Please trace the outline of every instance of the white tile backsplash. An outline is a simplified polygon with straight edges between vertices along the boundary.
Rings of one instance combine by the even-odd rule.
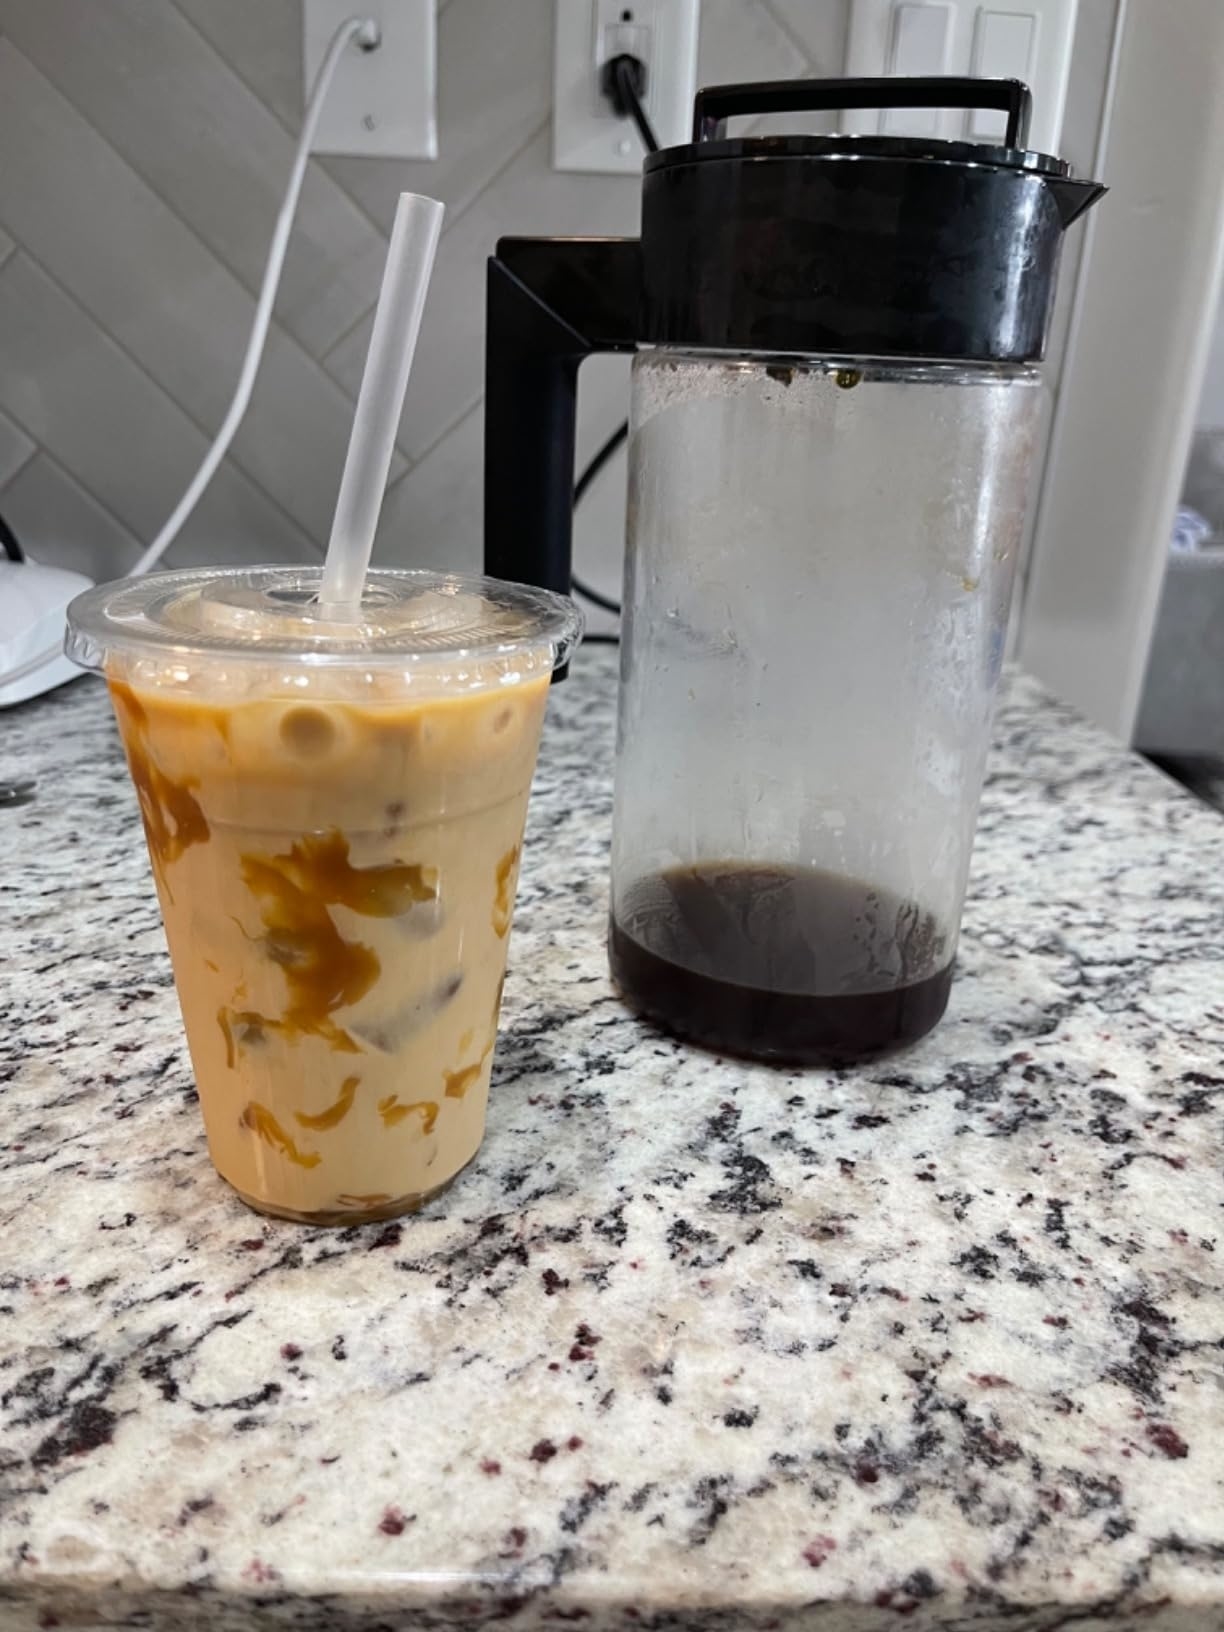
[[[704,85],[795,77],[804,71],[806,61],[788,31],[780,25],[771,7],[763,3],[745,3],[741,0],[702,0],[698,58],[698,85]],[[821,0],[811,0],[818,7]]]
[[[550,117],[552,78],[552,0],[512,0],[511,4],[490,5],[487,0],[450,0],[438,19],[439,78],[438,95],[439,156],[436,162],[326,158],[323,166],[388,232],[400,190],[425,192],[444,200],[453,215],[465,209]]]
[[[250,564],[262,562],[318,562],[323,549],[232,464],[223,464],[166,556],[168,566],[200,566],[212,564]]]
[[[174,503],[204,451],[205,437],[159,385],[23,252],[16,253],[0,271],[0,407],[137,536],[149,536]]]
[[[17,163],[0,165],[0,215],[20,238],[26,253],[49,271],[85,310],[202,429],[211,433],[225,415],[238,374],[256,302],[240,282],[9,41],[0,39],[0,152],[38,151],[43,161],[37,169]],[[234,445],[233,460],[315,538],[325,538],[335,500],[352,405],[330,375],[278,325],[269,338],[250,411]]]
[[[0,271],[0,407],[103,507],[143,544],[155,535],[203,458],[208,439],[158,384],[21,250]],[[212,543],[242,550],[245,559],[318,555],[308,536],[232,462],[222,466],[179,542],[184,550]],[[0,495],[0,514],[6,504],[7,488]]]
[[[827,4],[820,0],[770,0],[770,8],[807,60],[809,70],[813,77],[839,77],[843,71],[849,10],[842,4]]]
[[[125,574],[141,552],[136,538],[45,452],[39,452],[4,486],[3,515],[30,557],[45,564],[78,571],[98,581]]]
[[[466,212],[442,236],[398,441],[410,458],[419,459],[482,398],[484,367],[484,311],[486,262],[499,237],[508,234],[631,234],[637,231],[639,190],[636,178],[602,177],[594,188],[586,175],[552,172],[549,167],[550,135],[542,129]],[[368,345],[368,327],[363,325],[326,359],[328,368],[347,390],[355,391]]]
[[[169,0],[0,0],[0,30],[41,70],[145,180],[176,209],[216,255],[254,292],[258,287],[275,219],[288,176],[294,143],[288,131]],[[318,166],[310,167],[277,308],[284,325],[314,352],[331,345],[376,296],[383,249],[378,231],[358,207]]]
[[[0,410],[0,514],[16,475],[41,448],[48,457],[16,492],[24,517],[81,515],[78,561],[95,545],[104,572],[123,552],[63,494],[76,491],[134,539],[146,541],[168,512],[230,401],[301,114],[301,0],[0,0]],[[635,233],[638,213],[636,181],[553,173],[548,159],[554,0],[445,0],[438,19],[440,157],[435,163],[328,159],[311,163],[267,352],[248,419],[175,557],[215,550],[245,558],[318,553],[326,539],[395,198],[402,189],[433,192],[449,210],[379,541],[380,559],[480,561],[484,264],[501,233]],[[704,0],[699,73],[704,80],[792,75],[837,46],[846,0]],[[624,361],[586,365],[578,417],[580,451],[596,446],[625,411]],[[579,528],[583,549],[598,554],[611,581],[619,575],[623,457],[608,468]]]
[[[36,443],[5,415],[0,414],[0,488],[4,488],[17,474],[36,452]]]
[[[88,571],[116,571],[159,527],[198,463],[231,398],[302,111],[301,0],[0,0],[0,452],[0,505]],[[248,417],[202,504],[171,555],[176,560],[317,557],[326,541],[395,200],[401,189],[433,192],[449,209],[378,540],[379,559],[478,566],[481,558],[485,261],[502,233],[636,233],[639,186],[632,178],[556,174],[549,163],[554,0],[445,0],[439,11],[438,161],[326,159],[311,162],[267,350]],[[699,72],[702,82],[828,71],[844,30],[845,0],[703,0]],[[583,562],[605,585],[618,582],[623,528],[624,454],[606,469],[576,529]],[[594,359],[583,367],[578,432],[581,462],[626,412],[625,359]]]
[[[382,510],[374,557],[381,564],[440,567],[455,571],[478,572],[482,568],[483,412],[478,405],[404,478],[388,493]]]
[[[180,10],[243,81],[292,134],[297,134],[303,103],[302,0],[174,0]]]
[[[119,568],[160,526],[194,469],[232,393],[301,114],[301,0],[0,0],[0,508],[97,577]],[[549,162],[553,0],[445,0],[439,12],[438,161],[312,161],[267,354],[246,425],[172,556],[175,560],[316,558],[326,539],[395,198],[403,187],[440,195],[449,208],[378,544],[378,559],[479,566],[481,552],[485,261],[502,233],[636,233],[638,185],[634,179],[554,173]],[[840,73],[848,0],[702,0],[698,83]],[[624,453],[608,466],[576,522],[576,552],[583,569],[606,590],[619,584],[624,505]],[[585,461],[627,411],[625,358],[584,363],[579,386],[579,464]],[[1095,83],[1116,0],[1081,0],[1086,72]]]

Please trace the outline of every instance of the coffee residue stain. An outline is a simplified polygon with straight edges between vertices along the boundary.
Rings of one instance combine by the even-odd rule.
[[[360,1079],[356,1074],[344,1079],[337,1100],[323,1112],[311,1114],[294,1111],[295,1120],[304,1128],[319,1131],[333,1129],[341,1122],[351,1109]]]
[[[514,874],[519,854],[519,845],[515,845],[496,863],[496,890],[492,916],[492,925],[498,937],[504,937],[509,929],[512,915]]]
[[[385,1126],[390,1127],[396,1125],[414,1112],[422,1114],[422,1132],[427,1135],[432,1132],[436,1122],[439,1108],[437,1102],[427,1101],[402,1104],[398,1102],[398,1096],[392,1094],[379,1102],[378,1109]]]
[[[172,780],[152,760],[148,746],[148,715],[133,690],[123,682],[111,680],[109,688],[120,722],[132,780],[141,810],[153,871],[172,901],[165,870],[192,845],[209,841],[210,827],[197,800],[190,790],[199,785],[197,779]]]
[[[242,1125],[252,1130],[266,1143],[278,1150],[290,1161],[304,1168],[312,1168],[320,1164],[322,1158],[318,1153],[300,1151],[291,1135],[285,1132],[273,1114],[264,1106],[251,1100],[247,1105],[240,1118]]]

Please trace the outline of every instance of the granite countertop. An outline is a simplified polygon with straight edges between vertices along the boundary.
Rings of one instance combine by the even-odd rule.
[[[945,1024],[913,1051],[861,1072],[778,1072],[688,1051],[629,1017],[610,990],[603,951],[614,688],[612,655],[592,647],[553,697],[531,817],[486,1145],[460,1183],[414,1219],[331,1233],[268,1221],[246,1211],[209,1169],[138,820],[102,688],[88,679],[0,718],[0,778],[35,777],[34,801],[0,811],[4,981],[0,989],[0,1627],[295,1628],[321,1632],[485,1624],[603,1628],[1044,1628],[1130,1619],[1159,1632],[1224,1626],[1224,821],[1020,678],[1001,711],[952,1003]]]

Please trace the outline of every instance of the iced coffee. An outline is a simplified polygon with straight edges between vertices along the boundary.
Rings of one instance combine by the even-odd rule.
[[[272,662],[259,656],[111,654],[104,667],[141,809],[213,1162],[242,1197],[259,1210],[316,1223],[346,1223],[409,1211],[447,1185],[481,1144],[527,803],[553,662],[561,642],[555,638],[533,654],[447,654],[431,639],[407,675],[390,662],[369,670]]]

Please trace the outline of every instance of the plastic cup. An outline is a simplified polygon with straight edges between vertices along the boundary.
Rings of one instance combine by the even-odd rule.
[[[551,675],[579,639],[581,618],[566,598],[490,579],[408,571],[372,571],[353,621],[328,620],[318,602],[321,568],[182,571],[98,587],[69,607],[68,655],[106,676],[140,805],[213,1164],[243,1200],[258,1211],[314,1224],[347,1224],[410,1212],[448,1185],[478,1151],[483,1129],[526,809]]]

